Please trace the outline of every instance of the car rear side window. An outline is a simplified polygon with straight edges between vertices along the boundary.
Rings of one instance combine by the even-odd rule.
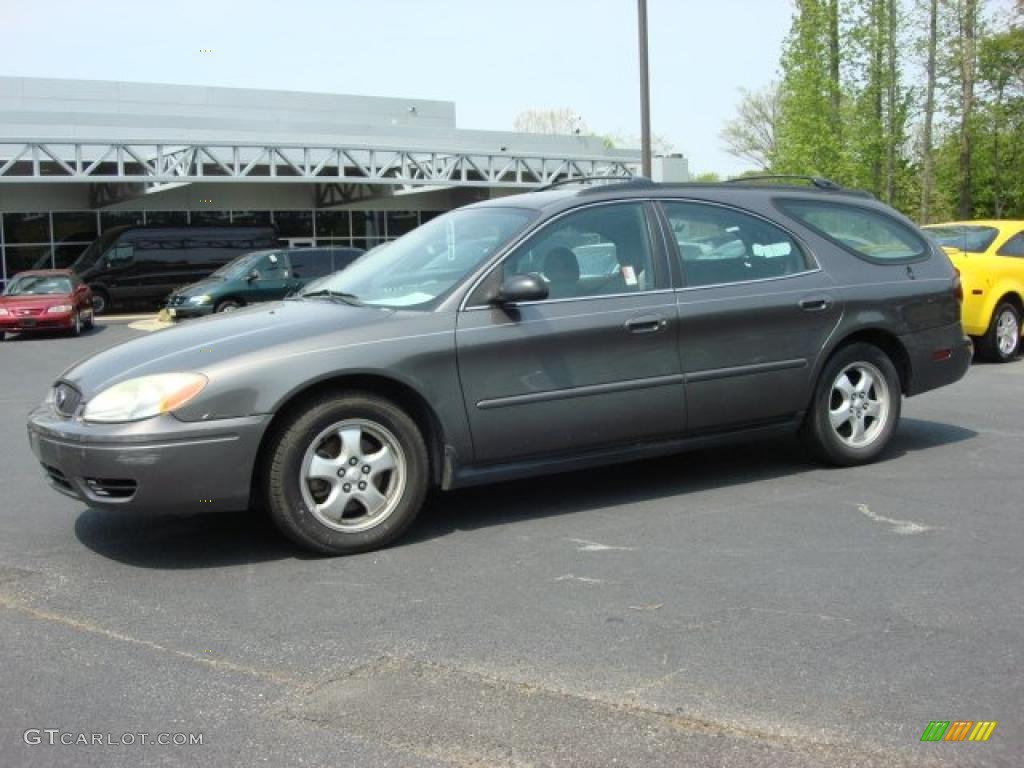
[[[846,204],[813,200],[788,200],[777,200],[777,205],[786,213],[798,220],[819,234],[858,256],[872,262],[889,264],[915,261],[927,256],[929,249],[925,240],[902,223],[878,211]]]
[[[310,249],[295,249],[289,252],[289,258],[293,276],[297,278],[308,279],[324,276],[333,271],[332,265],[331,252],[326,250],[308,248]]]
[[[998,250],[997,255],[1004,256],[1015,257],[1019,258],[1024,256],[1024,231],[1012,237]]]
[[[781,229],[760,218],[729,208],[690,202],[665,202],[663,208],[671,228],[686,286],[691,287],[726,284],[781,277],[807,271],[810,265],[805,255],[794,239]]]

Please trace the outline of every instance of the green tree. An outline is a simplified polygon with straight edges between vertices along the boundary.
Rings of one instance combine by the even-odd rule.
[[[836,108],[839,102],[837,95],[841,87],[836,78],[838,55],[833,56],[833,51],[838,52],[838,26],[832,23],[833,11],[838,14],[838,0],[796,0],[792,26],[785,43],[781,61],[782,77],[779,105],[779,117],[776,127],[776,153],[772,163],[772,170],[779,173],[810,174],[839,178],[843,176],[841,132],[841,117]]]

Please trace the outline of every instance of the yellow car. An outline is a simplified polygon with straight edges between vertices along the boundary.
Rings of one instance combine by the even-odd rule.
[[[994,362],[1008,362],[1014,358],[1020,346],[1024,308],[1024,220],[980,220],[967,222],[954,222],[925,226],[925,230],[943,247],[960,273],[963,288],[962,323],[965,333],[973,337],[980,356]]]

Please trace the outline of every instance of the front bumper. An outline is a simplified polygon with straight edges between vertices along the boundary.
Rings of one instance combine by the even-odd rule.
[[[63,330],[70,329],[73,325],[73,313],[50,314],[44,313],[39,315],[25,316],[0,316],[0,331],[16,333],[51,330]]]
[[[91,424],[61,417],[46,403],[31,413],[27,424],[30,447],[43,466],[43,472],[53,488],[94,508],[158,514],[188,514],[209,510],[239,510],[248,507],[253,469],[262,437],[271,416],[265,415],[201,422],[182,422],[169,414],[128,424]]]
[[[212,315],[214,311],[213,305],[185,305],[168,306],[167,310],[172,319],[176,320],[185,319],[190,319]]]

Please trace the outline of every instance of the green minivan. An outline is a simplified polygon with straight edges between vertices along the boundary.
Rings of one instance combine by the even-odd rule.
[[[312,280],[345,268],[365,252],[361,249],[346,247],[306,247],[252,252],[238,257],[220,268],[209,277],[176,290],[169,296],[166,307],[173,319],[193,318],[236,309],[249,304],[279,299],[298,290]]]

